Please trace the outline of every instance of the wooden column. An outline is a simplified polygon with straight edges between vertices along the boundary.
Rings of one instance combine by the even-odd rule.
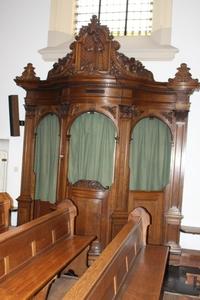
[[[130,176],[129,167],[129,158],[130,146],[131,124],[131,120],[133,112],[132,106],[124,105],[119,105],[119,135],[117,145],[115,171],[115,181],[114,204],[114,211],[112,215],[112,232],[111,234],[113,238],[125,223],[126,223],[128,214],[127,210],[129,190],[129,174]]]
[[[17,200],[18,202],[18,226],[29,221],[33,218],[33,196],[34,198],[33,191],[34,186],[33,179],[34,181],[33,174],[33,162],[34,154],[35,132],[35,116],[36,106],[29,105],[25,105],[26,113],[25,125],[24,138],[23,159],[22,166],[21,191],[20,195]]]

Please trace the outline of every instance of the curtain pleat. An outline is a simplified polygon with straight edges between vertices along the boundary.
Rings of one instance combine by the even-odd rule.
[[[130,153],[130,190],[143,190],[145,191],[162,190],[166,185],[169,181],[170,164],[171,154],[171,134],[168,126],[158,119],[156,118],[143,118],[135,127],[132,134],[132,139]]]
[[[72,184],[81,179],[90,180],[95,180],[99,182],[104,186],[109,186],[112,184],[113,174],[113,167],[115,144],[115,133],[116,129],[112,121],[107,117],[99,113],[85,113],[77,118],[72,125],[70,133],[71,135],[70,141],[69,164],[69,180]]]
[[[59,127],[59,122],[58,117],[54,114],[49,114],[43,118],[40,122],[37,128],[36,133],[35,156],[34,171],[36,176],[35,193],[35,199],[43,200],[44,201],[48,201],[55,204],[56,196],[57,174],[58,165],[59,143],[60,136],[59,135],[60,130]]]

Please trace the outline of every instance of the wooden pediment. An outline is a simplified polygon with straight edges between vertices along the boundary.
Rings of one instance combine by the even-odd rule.
[[[71,52],[54,64],[53,69],[49,71],[48,79],[76,76],[76,75],[83,76],[97,76],[101,77],[126,78],[145,79],[143,80],[153,81],[153,75],[150,71],[146,70],[142,63],[134,58],[129,58],[117,51],[120,47],[120,45],[117,41],[113,40],[113,36],[111,35],[107,26],[101,25],[96,16],[93,16],[88,26],[83,26],[75,40],[70,46]]]

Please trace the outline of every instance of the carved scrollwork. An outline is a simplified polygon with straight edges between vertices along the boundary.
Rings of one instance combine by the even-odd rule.
[[[75,74],[75,63],[74,54],[73,52],[69,52],[64,58],[58,60],[58,62],[53,65],[53,69],[49,71],[48,75],[48,79],[57,77],[66,76],[70,76]]]
[[[99,181],[91,180],[80,180],[76,182],[73,184],[73,188],[74,187],[86,188],[91,189],[105,191],[109,189],[109,187],[105,187],[98,182]]]
[[[153,81],[154,80],[152,72],[146,69],[145,68],[142,63],[134,58],[129,58],[122,53],[116,52],[116,60],[115,62],[115,58],[112,62],[111,74],[117,77],[124,74],[124,72],[128,75],[136,77],[141,77],[145,79]],[[117,61],[117,65],[116,63]]]
[[[142,63],[134,58],[129,58],[117,51],[120,47],[120,44],[114,40],[107,26],[101,25],[96,16],[93,16],[90,23],[88,25],[81,28],[79,34],[75,37],[75,41],[70,46],[71,52],[63,58],[58,60],[58,63],[53,64],[53,69],[49,71],[48,78],[68,77],[78,74],[83,76],[90,74],[100,76],[106,74],[113,77],[128,76],[134,78],[141,78],[152,81],[154,80],[152,72],[146,70]]]
[[[26,67],[25,66],[24,71],[21,76],[16,77],[16,80],[27,81],[38,81],[41,79],[38,77],[36,77],[36,74],[34,70],[35,69],[31,63],[28,63]]]

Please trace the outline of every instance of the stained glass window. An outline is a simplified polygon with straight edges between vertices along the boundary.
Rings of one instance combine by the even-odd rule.
[[[78,33],[81,27],[88,24],[92,16],[92,15],[96,15],[99,19],[102,25],[107,25],[114,36],[142,36],[151,35],[152,29],[153,4],[153,0],[76,0],[75,25],[75,33]]]

